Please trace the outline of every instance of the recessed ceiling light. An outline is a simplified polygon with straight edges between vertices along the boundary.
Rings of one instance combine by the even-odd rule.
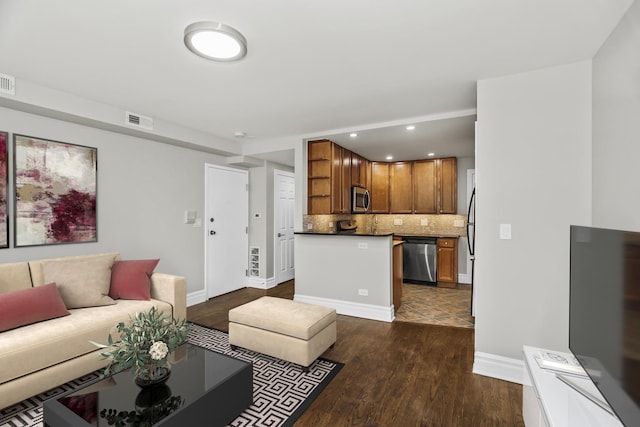
[[[184,37],[184,43],[191,51],[197,55],[210,60],[224,62],[236,61],[243,58],[247,52],[247,42],[243,35],[232,27],[216,22],[198,22],[190,25],[185,28]]]
[[[393,156],[389,155],[387,157],[386,155],[386,160],[392,160],[393,158]]]
[[[244,138],[246,136],[246,132],[242,131],[238,131],[234,132],[234,137],[239,138]]]
[[[436,153],[431,152],[427,154],[427,155],[431,157],[436,155],[434,154]]]
[[[415,128],[415,126],[413,125],[408,125],[407,127],[406,125],[406,130],[414,130]]]
[[[351,132],[349,136],[352,138],[354,138],[358,136],[358,134],[354,132],[352,134]]]

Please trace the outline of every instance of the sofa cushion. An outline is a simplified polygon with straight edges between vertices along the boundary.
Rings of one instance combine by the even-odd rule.
[[[108,296],[109,292],[112,265],[114,260],[108,257],[97,257],[83,260],[69,260],[47,261],[42,263],[42,268],[45,281],[56,283],[67,308],[75,308],[99,306],[114,304],[114,300]]]
[[[151,282],[150,278],[160,259],[151,259],[149,260],[131,260],[115,261],[112,268],[109,296],[114,299],[122,299],[149,300],[151,296]]]
[[[33,286],[40,286],[46,283],[43,276],[42,264],[45,262],[72,260],[88,260],[96,258],[101,258],[105,257],[110,258],[115,261],[120,259],[120,256],[118,252],[113,252],[111,253],[105,253],[85,255],[70,256],[58,258],[45,259],[30,261],[28,261],[31,279]]]
[[[93,341],[106,344],[109,333],[116,333],[116,323],[129,321],[137,312],[147,311],[153,306],[171,316],[172,308],[170,304],[154,299],[147,301],[120,300],[114,305],[69,310],[70,315],[6,331],[0,334],[0,384],[30,373],[97,350],[89,341]]]
[[[51,283],[40,287],[24,289],[8,293],[0,294],[0,331],[4,331],[26,325],[71,314],[66,308],[55,283]]]
[[[23,289],[27,289],[32,287],[31,282],[31,278],[29,268],[29,264],[26,262],[19,262],[17,263],[8,263],[0,264],[0,294],[3,293]]]

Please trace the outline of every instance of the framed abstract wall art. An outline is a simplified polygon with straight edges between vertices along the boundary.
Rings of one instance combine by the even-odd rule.
[[[8,206],[7,202],[8,190],[8,133],[0,131],[0,248],[5,248],[9,247],[8,213]]]
[[[14,194],[15,202],[14,207],[15,247],[72,243],[97,242],[97,148],[82,146],[22,135],[14,135]]]

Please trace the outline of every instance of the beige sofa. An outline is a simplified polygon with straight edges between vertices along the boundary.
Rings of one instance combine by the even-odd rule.
[[[100,350],[89,341],[105,343],[109,334],[116,332],[115,326],[120,322],[127,321],[138,312],[147,310],[154,306],[178,319],[186,319],[186,282],[183,277],[166,274],[154,273],[151,277],[151,300],[135,300],[115,299],[115,304],[81,308],[68,308],[69,315],[35,323],[0,332],[0,409],[89,373],[106,365],[106,361],[99,356]],[[70,268],[81,265],[86,260],[90,266],[98,258],[120,259],[118,252],[24,262],[0,264],[0,294],[45,285],[45,266],[51,271],[51,266],[63,266],[68,274]]]

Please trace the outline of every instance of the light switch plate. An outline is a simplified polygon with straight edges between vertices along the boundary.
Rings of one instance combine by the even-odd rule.
[[[500,224],[500,239],[510,240],[512,238],[511,229],[511,224]]]
[[[184,223],[187,224],[194,224],[195,220],[196,220],[197,212],[194,210],[185,210],[184,213]]]
[[[307,229],[309,230],[313,229],[313,225],[312,223],[308,223],[307,225]]]
[[[395,218],[393,222],[395,226],[396,225],[402,225],[403,223],[403,222],[402,218]]]

